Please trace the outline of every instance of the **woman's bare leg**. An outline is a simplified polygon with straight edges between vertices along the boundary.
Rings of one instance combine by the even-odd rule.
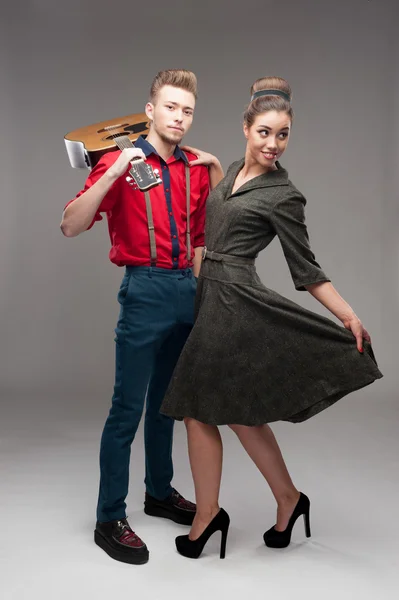
[[[253,461],[267,481],[278,504],[276,530],[281,531],[285,530],[288,524],[289,519],[299,498],[299,492],[293,484],[274,434],[268,425],[264,425],[255,427],[251,427],[240,425],[230,425],[230,427],[237,435],[241,443]]]
[[[191,418],[186,418],[185,421],[187,432],[189,457],[194,483],[197,509],[195,518],[188,537],[192,540],[197,539],[220,510],[218,503],[222,469],[223,447],[218,427],[204,424]]]

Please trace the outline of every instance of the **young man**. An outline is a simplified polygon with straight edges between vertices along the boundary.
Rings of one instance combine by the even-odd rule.
[[[179,523],[191,525],[197,508],[170,486],[173,474],[172,453],[173,420],[158,413],[180,352],[192,328],[197,275],[199,271],[204,240],[205,205],[210,186],[214,187],[224,175],[218,160],[199,161],[190,153],[187,158],[178,145],[192,124],[197,92],[196,76],[191,72],[183,70],[161,71],[153,81],[146,112],[151,124],[148,136],[138,138],[134,148],[106,153],[91,171],[84,188],[65,208],[60,229],[66,237],[73,237],[88,229],[106,213],[111,241],[110,261],[119,266],[126,266],[118,297],[121,307],[116,332],[116,371],[112,406],[102,434],[100,457],[100,484],[95,535],[95,542],[114,559],[135,564],[148,562],[149,553],[145,543],[134,533],[126,519],[125,501],[128,491],[130,448],[139,424],[146,399],[145,433],[146,477],[145,512],[150,515],[167,518]],[[148,216],[145,194],[130,187],[126,180],[131,161],[136,157],[143,157],[153,168],[158,168],[163,183],[149,191],[152,219]],[[191,236],[187,237],[186,165],[189,169]]]

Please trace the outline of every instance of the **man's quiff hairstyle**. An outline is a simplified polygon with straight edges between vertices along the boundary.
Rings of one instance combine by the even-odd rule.
[[[158,93],[161,88],[167,85],[182,89],[191,93],[194,95],[195,99],[197,99],[197,79],[194,73],[190,71],[181,69],[173,69],[169,70],[160,71],[153,80],[150,90],[150,96],[149,101],[153,104],[155,104]]]

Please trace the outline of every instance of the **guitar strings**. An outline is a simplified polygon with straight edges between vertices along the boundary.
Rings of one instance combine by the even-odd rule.
[[[134,144],[126,134],[118,135],[116,132],[115,134],[111,132],[111,136],[114,141],[116,145],[121,151],[126,148],[135,148]],[[130,162],[129,175],[135,179],[139,176],[140,172],[138,168],[137,162],[144,162],[144,169],[148,177],[154,177],[154,173],[152,173],[152,169],[147,165],[143,159],[138,160],[134,160]]]

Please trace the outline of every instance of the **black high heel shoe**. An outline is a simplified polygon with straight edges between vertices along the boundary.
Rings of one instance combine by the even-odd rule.
[[[310,525],[310,499],[304,494],[300,492],[300,497],[290,518],[287,528],[283,531],[278,531],[273,527],[264,533],[263,539],[267,547],[274,548],[285,548],[290,544],[292,531],[294,525],[297,519],[303,514],[304,519],[305,531],[307,539],[311,536]]]
[[[215,532],[220,530],[222,534],[221,540],[220,555],[221,560],[225,558],[227,536],[230,523],[230,518],[226,511],[222,507],[218,513],[209,524],[201,535],[195,540],[190,540],[188,535],[179,536],[175,539],[177,551],[183,556],[197,559],[201,554],[205,545],[209,539]]]

